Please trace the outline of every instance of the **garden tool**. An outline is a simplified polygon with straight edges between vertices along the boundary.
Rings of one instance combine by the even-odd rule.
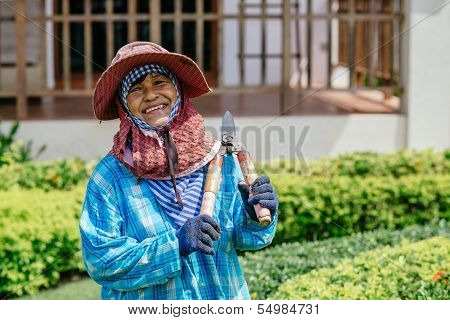
[[[206,214],[211,216],[213,212],[216,195],[220,184],[222,163],[223,163],[223,156],[228,155],[237,154],[237,158],[245,181],[249,186],[256,180],[257,176],[254,164],[250,154],[242,143],[237,139],[234,121],[232,114],[227,110],[222,120],[221,134],[222,134],[221,146],[215,157],[210,161],[207,173],[202,204],[200,211],[200,214]],[[263,208],[258,204],[254,206],[259,223],[263,226],[265,226],[271,223],[271,215],[269,209]],[[250,196],[252,195],[251,188],[249,188]]]

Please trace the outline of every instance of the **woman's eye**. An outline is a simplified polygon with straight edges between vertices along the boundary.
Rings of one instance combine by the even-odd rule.
[[[153,83],[156,85],[160,85],[165,83],[165,81],[163,80],[157,80]]]
[[[140,90],[140,87],[135,87],[131,88],[130,92],[134,92]]]

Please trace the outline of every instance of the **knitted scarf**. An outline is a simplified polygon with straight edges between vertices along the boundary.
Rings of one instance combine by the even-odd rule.
[[[119,130],[114,137],[114,142],[113,147],[110,153],[118,158],[139,180],[143,178],[165,180],[170,180],[169,168],[162,139],[158,134],[158,130],[151,134],[145,135],[132,121],[127,115],[119,104],[118,109],[120,124]],[[179,113],[174,119],[172,123],[166,128],[170,133],[178,152],[178,171],[175,176],[178,178],[185,176],[195,171],[210,162],[217,152],[220,146],[220,142],[213,139],[204,129],[204,122],[203,118],[194,108],[189,99],[185,96]],[[127,138],[132,145],[132,165],[126,162],[124,158],[125,150]],[[117,104],[121,101],[116,99]]]

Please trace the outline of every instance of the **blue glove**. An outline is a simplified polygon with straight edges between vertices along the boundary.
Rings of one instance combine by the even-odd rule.
[[[176,231],[176,235],[179,240],[179,245],[180,255],[185,256],[197,251],[210,255],[214,255],[213,244],[213,240],[218,240],[221,230],[217,222],[210,216],[202,214],[187,220],[181,228]]]
[[[258,221],[254,207],[254,205],[259,204],[261,207],[269,209],[272,217],[273,217],[278,207],[278,202],[277,195],[271,184],[268,176],[260,176],[255,180],[251,186],[252,194],[253,194],[249,199],[249,187],[245,181],[239,182],[238,186],[246,211],[253,220]]]

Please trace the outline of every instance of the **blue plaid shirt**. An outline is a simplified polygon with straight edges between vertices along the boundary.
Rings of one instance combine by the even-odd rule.
[[[226,156],[223,161],[222,178],[216,199],[213,217],[219,223],[222,230],[220,239],[214,242],[215,256],[195,252],[187,256],[180,256],[178,239],[175,234],[177,227],[171,218],[165,214],[152,194],[148,180],[143,179],[138,186],[135,176],[114,156],[108,154],[97,165],[88,183],[80,221],[83,261],[89,275],[101,286],[101,299],[250,299],[249,290],[238,261],[236,250],[258,250],[270,244],[274,236],[277,220],[277,212],[269,226],[262,227],[246,215],[237,184],[243,178],[236,156]]]

